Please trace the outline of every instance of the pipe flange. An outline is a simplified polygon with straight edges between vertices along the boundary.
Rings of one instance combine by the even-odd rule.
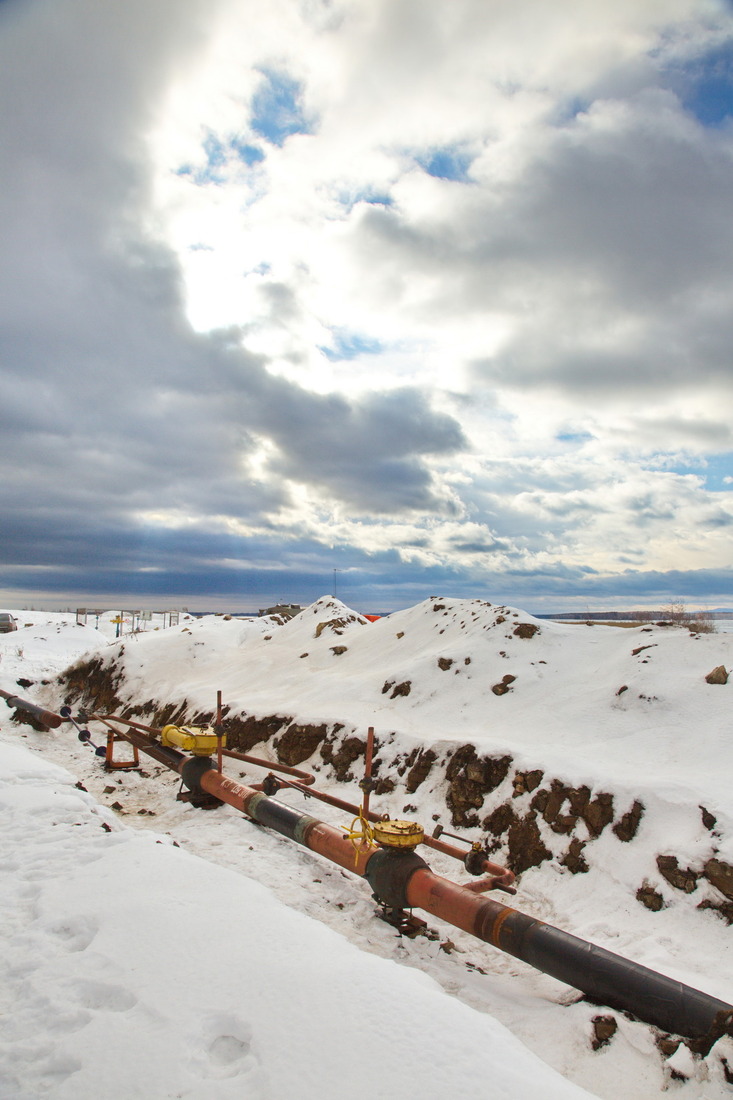
[[[488,858],[488,852],[484,849],[479,847],[478,849],[472,847],[466,855],[463,862],[467,872],[474,876],[481,876],[484,872],[484,865]]]
[[[407,892],[409,881],[415,871],[428,867],[426,861],[412,850],[381,848],[368,860],[365,876],[370,885],[377,900],[393,909],[403,909],[408,907]]]
[[[205,773],[211,770],[215,770],[216,766],[211,757],[193,757],[186,760],[182,766],[180,772],[183,783],[191,792],[197,795],[201,795],[206,793],[201,786],[200,780]]]

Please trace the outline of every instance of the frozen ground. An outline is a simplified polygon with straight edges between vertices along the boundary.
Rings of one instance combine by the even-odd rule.
[[[574,991],[434,920],[439,939],[404,940],[375,918],[367,884],[248,822],[228,807],[207,813],[174,801],[178,780],[149,761],[140,773],[107,774],[65,727],[46,735],[8,721],[0,710],[3,787],[3,953],[10,970],[6,989],[13,1009],[2,1034],[2,1097],[280,1097],[284,1090],[306,1096],[432,1097],[449,1091],[477,1097],[578,1095],[570,1081],[597,1097],[641,1099],[666,1093],[711,1100],[729,1095],[725,1068],[733,1063],[732,1040],[722,1039],[707,1057],[660,1051],[653,1028],[582,1002]],[[733,996],[730,928],[717,913],[696,908],[716,891],[702,880],[690,894],[676,892],[656,875],[656,854],[677,852],[681,866],[701,866],[715,848],[719,859],[731,859],[730,685],[708,685],[703,678],[715,665],[733,666],[733,636],[541,624],[531,638],[513,634],[530,616],[475,600],[424,604],[369,626],[342,605],[321,601],[288,625],[259,620],[203,619],[112,645],[107,636],[47,614],[0,641],[0,687],[59,706],[58,688],[40,684],[92,648],[124,668],[124,698],[179,702],[210,709],[217,688],[230,706],[261,714],[284,712],[303,722],[345,721],[361,733],[369,723],[393,750],[471,742],[511,754],[524,767],[541,766],[564,780],[613,792],[621,808],[641,797],[648,809],[634,844],[622,844],[608,831],[593,843],[588,872],[572,875],[554,859],[524,872],[516,907],[729,1001]],[[444,779],[437,775],[411,796],[424,822],[446,815]],[[592,1051],[592,1019],[601,1012],[616,1017],[618,1030],[608,1046]],[[653,913],[638,903],[634,891],[647,878],[664,897],[665,908]],[[465,881],[461,866],[426,852],[435,871]],[[283,796],[337,824],[345,816],[294,795]],[[384,1025],[400,1010],[411,1023],[409,1041]],[[378,807],[403,817],[404,791],[396,792]],[[503,698],[489,691],[505,672],[517,677]],[[700,824],[700,804],[716,817],[717,840]],[[382,687],[410,680],[410,693],[392,698]],[[359,801],[356,783],[338,786],[338,793]],[[335,785],[324,767],[318,786]]]

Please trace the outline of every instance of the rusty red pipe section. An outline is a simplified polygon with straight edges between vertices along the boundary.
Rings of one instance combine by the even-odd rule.
[[[116,715],[107,714],[103,715],[94,713],[88,717],[92,720],[97,720],[106,723],[109,719],[135,730],[153,735],[161,736],[161,728],[154,727]]]
[[[360,807],[354,804],[317,790],[312,790],[305,786],[303,782],[289,782],[286,784],[282,784],[300,792],[307,797],[312,797],[324,803],[352,814],[354,816],[359,814]],[[384,820],[384,816],[376,813],[368,809],[365,815],[367,819],[372,822],[376,822]]]
[[[626,1011],[665,1030],[690,1037],[704,1050],[725,1032],[733,1030],[733,1006],[580,939],[434,874],[417,853],[362,845],[355,849],[344,833],[259,792],[253,791],[218,774],[210,767],[199,775],[201,788],[242,810],[254,819],[368,880],[378,900],[389,908],[419,908],[528,963],[563,982],[584,992],[592,1000]],[[189,784],[184,764],[183,780]]]
[[[639,1018],[665,1030],[697,1040],[697,1050],[707,1052],[718,1037],[733,1030],[733,1006],[592,944],[489,898],[479,897],[468,889],[436,876],[426,867],[411,874],[407,890],[408,904],[443,918],[458,927],[565,983],[583,991],[591,1000],[624,1011],[629,1011]]]
[[[477,861],[478,872],[473,871],[471,866],[466,866],[470,873],[477,873],[487,875],[485,879],[468,885],[467,888],[475,892],[481,892],[489,889],[498,888],[512,892],[515,879],[514,873],[500,865],[485,858]],[[466,865],[473,853],[461,849],[437,838],[426,834],[422,842],[434,850],[457,859]]]
[[[482,892],[497,888],[512,892],[515,874],[506,868],[485,858],[480,864],[479,874],[487,876],[474,883],[467,884],[466,888],[476,892]],[[355,815],[359,813],[360,807],[331,795],[315,790],[309,790],[299,783],[288,783],[287,786],[299,791],[307,797],[313,797],[325,803]],[[423,840],[425,845],[443,854],[456,859],[465,864],[467,855],[466,851],[426,834]],[[367,808],[364,815],[370,822],[378,822],[384,819],[384,815],[377,814]]]
[[[309,785],[315,783],[315,775],[296,768],[233,750],[223,749],[221,755],[242,761],[260,767],[284,773],[295,777],[304,785]]]
[[[223,755],[224,733],[222,725],[222,693],[220,689],[217,692],[217,704],[214,725],[214,731],[217,737],[217,770],[221,773],[223,769]]]
[[[515,877],[514,873],[502,866],[484,858],[480,863],[479,872],[474,872],[469,869],[469,873],[476,873],[486,876],[473,883],[467,884],[465,888],[475,892],[483,892],[493,889],[500,889],[511,893],[515,892],[513,888]],[[300,792],[307,797],[313,797],[325,803],[355,815],[359,814],[360,808],[349,802],[316,790],[310,790],[295,782],[288,782],[287,786]],[[465,864],[467,856],[466,851],[425,834],[423,841],[424,844]],[[384,820],[384,815],[377,814],[367,809],[364,815],[368,820],[375,823]]]
[[[374,728],[369,726],[368,730],[365,763],[364,777],[362,783],[363,795],[362,804],[358,812],[360,817],[368,820],[372,782],[372,766],[374,743]]]
[[[9,707],[22,711],[29,714],[42,724],[49,728],[58,728],[65,720],[63,717],[55,713],[3,690],[0,690],[0,697],[4,698]]]
[[[177,750],[162,745],[139,730],[130,728],[122,729],[114,725],[110,719],[118,722],[125,721],[114,716],[103,716],[95,714],[90,714],[89,719],[101,722],[112,732],[124,738],[139,749],[173,771],[180,773],[183,766],[189,758]],[[213,763],[209,760],[209,766]]]

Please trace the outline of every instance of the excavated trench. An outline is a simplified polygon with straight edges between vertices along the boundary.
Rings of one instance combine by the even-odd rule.
[[[552,860],[572,874],[585,874],[589,869],[588,856],[594,843],[610,829],[620,843],[632,843],[647,810],[641,801],[623,803],[612,791],[593,791],[586,785],[574,787],[540,768],[516,769],[512,755],[483,754],[475,744],[421,746],[406,752],[394,747],[394,736],[376,740],[373,767],[377,795],[389,795],[395,804],[404,796],[401,813],[417,813],[417,806],[408,799],[428,783],[432,796],[443,800],[452,826],[471,831],[466,839],[482,841],[495,861],[503,862],[517,875]],[[366,751],[366,733],[344,723],[301,724],[294,715],[233,713],[225,706],[221,714],[229,748],[244,752],[267,745],[281,763],[296,767],[306,763],[343,784],[359,780]],[[701,823],[710,836],[709,854],[695,866],[683,867],[673,853],[658,853],[655,871],[638,884],[636,901],[656,912],[704,886],[705,896],[696,907],[711,910],[729,924],[733,923],[733,866],[717,856],[720,837],[714,815],[700,805]],[[86,712],[113,712],[159,727],[169,723],[209,724],[214,713],[195,709],[185,700],[174,705],[151,699],[131,704],[120,697],[125,673],[119,665],[97,657],[66,670],[58,679],[65,703]],[[384,690],[403,688],[391,682]]]

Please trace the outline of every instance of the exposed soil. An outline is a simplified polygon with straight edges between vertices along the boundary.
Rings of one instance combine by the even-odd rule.
[[[518,875],[551,859],[572,875],[589,872],[588,854],[595,840],[610,827],[618,840],[628,844],[636,837],[646,809],[638,800],[616,818],[614,795],[608,791],[593,791],[586,785],[574,787],[537,768],[512,771],[512,756],[483,754],[471,743],[447,747],[441,755],[434,747],[422,746],[405,753],[376,742],[373,772],[376,793],[386,795],[401,790],[410,795],[430,781],[432,793],[441,787],[453,827],[478,830],[479,837],[493,857],[507,865]],[[247,753],[258,745],[267,746],[289,767],[303,764],[315,755],[335,780],[352,783],[360,777],[366,752],[366,737],[341,723],[301,724],[288,714],[232,714],[225,706],[222,718],[228,747]],[[118,664],[97,657],[69,668],[59,679],[66,702],[89,712],[118,713],[160,728],[167,723],[211,724],[214,713],[196,711],[185,702],[163,704],[153,699],[132,703],[123,701],[123,671]],[[733,867],[715,855],[698,866],[681,866],[676,855],[661,852],[655,861],[659,879],[646,878],[637,888],[636,899],[647,908],[656,912],[670,904],[665,888],[689,896],[705,885],[705,894],[696,907],[711,910],[728,923],[733,923]],[[386,681],[383,690],[393,698],[410,694],[411,682]],[[715,853],[716,817],[701,805],[702,823],[710,832]],[[508,691],[516,678],[508,673],[496,687]],[[437,660],[440,668],[446,672],[456,663],[448,657]],[[338,633],[342,624],[335,621],[318,625]],[[514,628],[519,637],[532,637],[537,628],[519,634],[525,623]]]
[[[449,786],[446,802],[452,813],[452,824],[458,826],[470,826],[479,824],[479,817],[475,811],[483,807],[485,796],[497,788],[507,776],[512,760],[510,756],[495,757],[485,756],[479,757],[474,746],[467,744],[454,751],[450,757],[445,773]]]
[[[288,766],[297,766],[308,759],[325,739],[329,730],[325,724],[317,725],[300,724],[293,722],[284,731],[272,744],[277,750],[278,761]]]

